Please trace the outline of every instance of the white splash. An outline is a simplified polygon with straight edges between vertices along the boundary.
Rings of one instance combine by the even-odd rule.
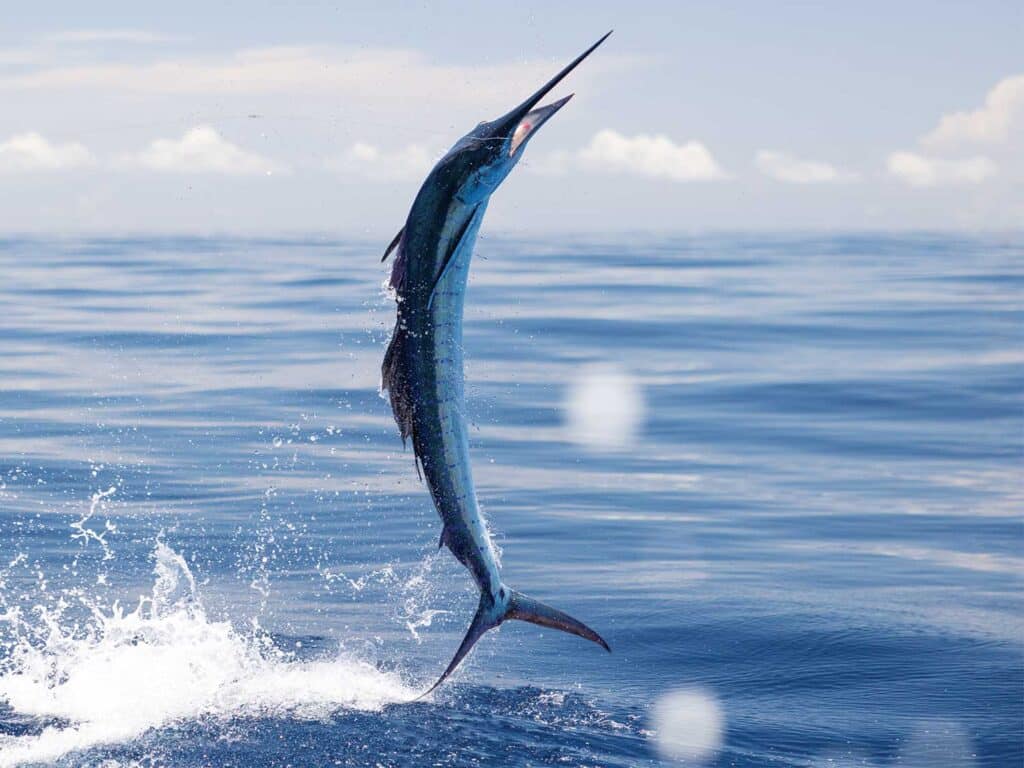
[[[567,421],[567,438],[591,451],[610,451],[629,447],[634,443],[644,417],[644,399],[642,389],[631,375],[617,367],[607,366],[588,366],[582,370],[571,384],[565,406]]]
[[[954,720],[932,720],[918,723],[903,740],[898,753],[892,760],[877,762],[864,754],[855,752],[841,753],[837,752],[821,755],[811,763],[812,768],[937,768],[976,768],[976,756],[971,736],[965,726]]]
[[[654,704],[651,715],[658,751],[665,759],[686,761],[686,764],[701,763],[713,757],[721,743],[725,726],[724,712],[714,695],[700,688],[682,688],[665,693]]]
[[[929,768],[940,765],[944,768],[972,768],[976,765],[975,754],[970,734],[962,724],[951,720],[934,720],[919,723],[901,746],[899,759],[893,764],[906,768]]]
[[[24,763],[55,760],[72,751],[133,740],[151,728],[201,716],[278,715],[321,720],[340,708],[374,710],[392,702],[408,700],[415,694],[396,675],[384,673],[369,664],[340,654],[330,659],[300,661],[275,647],[265,635],[244,636],[227,622],[209,619],[198,597],[195,582],[184,559],[161,542],[155,550],[155,582],[151,595],[142,597],[135,609],[127,613],[116,602],[107,612],[95,608],[90,626],[62,626],[59,616],[40,610],[40,620],[46,629],[44,642],[18,641],[0,669],[0,697],[19,715],[67,719],[69,726],[49,726],[37,735],[0,737],[0,768]]]
[[[422,639],[417,630],[421,628],[427,628],[432,626],[433,619],[437,616],[446,615],[450,614],[450,611],[433,609],[435,610],[424,610],[416,617],[407,619],[405,625],[417,643],[421,643]]]
[[[87,525],[95,515],[106,499],[114,495],[117,490],[116,486],[112,486],[105,491],[99,491],[91,495],[89,511],[77,521],[71,524],[71,528],[75,531],[70,537],[75,540],[80,540],[83,545],[87,545],[89,541],[95,541],[100,545],[104,553],[104,561],[113,559],[114,555],[105,537],[112,532],[116,532],[116,527],[110,520],[106,521],[101,533]]]

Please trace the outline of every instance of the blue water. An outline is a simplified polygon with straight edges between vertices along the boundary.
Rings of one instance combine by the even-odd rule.
[[[1024,239],[925,235],[762,236],[482,239],[472,270],[466,322],[467,388],[477,486],[502,556],[506,582],[580,617],[609,639],[612,656],[576,638],[513,622],[487,636],[453,682],[428,700],[407,704],[444,669],[477,601],[467,573],[436,544],[440,524],[376,386],[395,307],[382,291],[381,241],[173,239],[0,240],[0,766],[37,763],[76,766],[578,765],[851,766],[1011,766],[1024,764],[1024,483]],[[645,402],[635,439],[583,445],[566,425],[565,401],[595,364],[632,383]],[[694,706],[673,709],[671,694],[680,690]]]

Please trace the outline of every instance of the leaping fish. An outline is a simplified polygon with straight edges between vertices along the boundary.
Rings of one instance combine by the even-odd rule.
[[[466,634],[449,665],[427,694],[444,682],[485,632],[512,618],[575,634],[611,650],[603,638],[582,622],[504,585],[491,538],[479,507],[470,464],[464,406],[462,323],[465,290],[473,247],[491,195],[518,162],[527,143],[547,120],[569,101],[571,95],[539,108],[536,104],[609,36],[610,31],[515,109],[492,122],[483,122],[458,141],[432,169],[418,192],[404,226],[385,251],[383,259],[396,252],[389,283],[397,299],[397,322],[382,364],[382,390],[387,392],[404,443],[409,438],[443,525],[438,547],[445,546],[469,570],[480,591],[479,607]]]

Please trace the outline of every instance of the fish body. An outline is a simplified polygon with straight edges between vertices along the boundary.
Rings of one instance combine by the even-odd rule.
[[[481,594],[476,615],[457,653],[432,690],[451,674],[481,635],[508,619],[519,619],[569,632],[609,647],[597,633],[572,617],[504,586],[492,540],[480,509],[472,477],[464,403],[462,323],[465,295],[472,252],[491,195],[518,161],[528,140],[570,97],[534,110],[537,101],[606,38],[607,34],[524,103],[496,121],[482,123],[455,144],[429,174],[417,194],[405,224],[384,255],[397,251],[389,282],[397,300],[397,321],[382,367],[382,389],[387,391],[403,441],[411,439],[413,451],[443,525],[439,541],[468,569]]]
[[[501,585],[497,561],[479,506],[472,476],[464,404],[462,321],[466,287],[472,251],[487,204],[467,205],[453,201],[441,226],[425,226],[421,235],[410,222],[409,248],[422,244],[421,253],[434,253],[421,279],[412,278],[406,285],[432,286],[431,277],[439,273],[448,253],[452,254],[444,277],[429,296],[429,290],[409,290],[399,307],[399,322],[404,324],[403,354],[417,386],[412,417],[412,434],[415,453],[443,524],[440,542],[468,569],[481,592],[496,596]],[[414,205],[413,214],[421,212]]]

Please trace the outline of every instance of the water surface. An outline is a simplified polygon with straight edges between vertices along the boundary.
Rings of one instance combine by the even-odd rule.
[[[437,544],[440,523],[376,387],[395,309],[382,290],[381,243],[178,238],[0,240],[0,765],[293,766],[358,765],[661,765],[660,745],[675,739],[702,746],[714,766],[1010,766],[1024,763],[1022,480],[1024,242],[1019,237],[722,235],[680,238],[481,240],[473,268],[466,321],[467,392],[477,486],[503,557],[506,582],[582,618],[606,636],[615,652],[528,625],[508,624],[486,637],[452,683],[427,702],[406,703],[438,676],[461,638],[477,602],[468,574]],[[609,369],[635,385],[645,404],[635,438],[581,445],[566,424],[566,399],[583,378]],[[658,722],[656,701],[689,690],[696,708]]]

